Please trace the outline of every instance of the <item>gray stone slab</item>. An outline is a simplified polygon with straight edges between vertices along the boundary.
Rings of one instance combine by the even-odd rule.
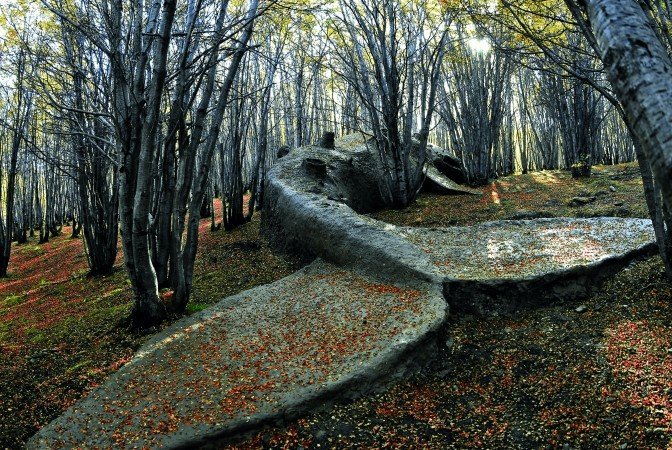
[[[431,189],[440,193],[453,194],[483,195],[480,190],[461,185],[455,182],[444,175],[432,164],[426,166],[426,174],[427,180],[424,182],[431,184]]]
[[[476,280],[509,279],[523,280],[601,263],[651,246],[655,239],[650,220],[614,218],[547,218],[528,220],[491,222],[469,227],[434,228],[398,228],[394,230],[399,236],[420,247],[423,252],[428,255],[432,265],[438,268],[443,277],[451,279]]]
[[[342,269],[318,260],[307,268],[277,282],[231,297],[208,309],[174,324],[147,343],[131,360],[99,387],[28,441],[27,448],[174,448],[206,445],[276,420],[292,417],[334,397],[354,396],[391,377],[400,376],[431,347],[434,336],[446,318],[446,306],[438,286],[417,282],[390,283]]]
[[[610,218],[583,219],[565,218],[494,222],[470,227],[431,229],[397,227],[358,214],[368,212],[383,203],[374,181],[381,176],[367,135],[357,134],[338,141],[334,151],[312,148],[298,150],[273,169],[268,180],[263,225],[269,238],[277,247],[321,257],[340,265],[390,276],[413,277],[443,285],[444,294],[453,311],[484,314],[510,312],[523,307],[566,301],[590,294],[609,276],[635,258],[656,253],[655,238],[650,220]],[[323,158],[327,170],[321,180],[301,170],[304,158]]]
[[[530,220],[492,222],[470,227],[458,227],[437,229],[399,228],[395,230],[400,236],[419,246],[429,257],[432,265],[441,271],[445,300],[450,304],[452,313],[465,313],[485,315],[511,313],[522,308],[542,306],[588,296],[600,288],[602,282],[635,259],[652,255],[658,252],[650,220],[613,218],[580,219],[572,218],[550,218]]]

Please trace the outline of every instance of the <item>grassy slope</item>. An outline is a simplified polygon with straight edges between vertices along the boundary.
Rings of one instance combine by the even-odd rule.
[[[113,276],[93,278],[86,277],[87,264],[81,239],[70,239],[67,227],[62,235],[41,246],[34,242],[14,247],[10,268],[11,276],[0,282],[0,448],[16,448],[32,434],[123,364],[148,337],[129,331],[118,325],[131,309],[132,292],[123,267],[123,258],[120,254]],[[294,272],[298,264],[274,255],[259,234],[259,217],[233,232],[209,232],[209,220],[202,221],[200,247],[195,272],[195,291],[188,312],[197,311],[218,300],[253,286],[270,282]]]
[[[543,217],[588,217],[605,216],[636,217],[647,218],[648,214],[643,197],[642,183],[635,164],[623,164],[614,166],[594,166],[594,177],[574,180],[567,171],[545,171],[522,175],[516,175],[499,179],[482,188],[483,196],[446,196],[435,194],[424,194],[410,207],[402,211],[386,210],[373,215],[378,219],[398,225],[433,227],[474,224],[480,222],[512,218],[516,213],[537,212]],[[569,206],[571,199],[577,197],[596,196],[595,202],[579,207]],[[616,188],[613,193],[610,187]]]

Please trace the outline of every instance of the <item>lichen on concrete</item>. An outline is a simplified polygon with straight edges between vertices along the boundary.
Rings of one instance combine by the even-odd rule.
[[[552,218],[520,221],[499,221],[468,227],[458,227],[434,229],[412,228],[398,229],[398,234],[421,248],[430,258],[432,264],[438,268],[443,276],[454,279],[485,280],[492,279],[526,279],[551,273],[565,271],[574,267],[599,263],[651,244],[656,239],[649,220],[612,218],[581,219],[577,218]]]

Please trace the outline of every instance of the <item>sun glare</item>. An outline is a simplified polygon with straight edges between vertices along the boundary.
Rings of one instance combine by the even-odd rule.
[[[474,51],[480,53],[488,53],[491,49],[491,45],[487,39],[479,38],[470,38],[467,43],[470,48]]]

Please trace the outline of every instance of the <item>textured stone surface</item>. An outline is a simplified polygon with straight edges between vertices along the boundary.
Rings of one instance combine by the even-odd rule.
[[[537,306],[579,298],[591,294],[603,280],[612,275],[635,258],[655,254],[657,249],[650,220],[611,218],[581,219],[567,218],[545,219],[491,222],[471,227],[459,227],[435,229],[409,228],[397,228],[395,232],[419,247],[430,259],[433,266],[439,269],[444,285],[444,293],[453,313],[499,314],[511,312],[524,307]]]
[[[337,140],[335,149],[312,147],[292,150],[271,170],[266,188],[262,227],[276,247],[331,261],[334,265],[319,260],[288,278],[227,298],[215,306],[176,323],[158,335],[109,380],[29,440],[28,448],[131,447],[189,448],[212,445],[229,436],[297,415],[334,398],[360,395],[394,376],[401,376],[432,355],[449,311],[485,314],[511,312],[519,308],[570,299],[590,293],[603,280],[633,259],[656,251],[650,221],[631,219],[545,219],[493,222],[471,227],[431,229],[397,227],[361,215],[382,206],[382,171],[364,133]]]
[[[374,220],[360,214],[374,210],[383,204],[378,181],[382,179],[381,170],[366,145],[366,137],[359,133],[336,141],[336,150],[329,150],[317,147],[307,147],[293,151],[274,167],[269,174],[265,195],[265,206],[262,212],[262,230],[276,248],[289,252],[298,252],[310,256],[318,256],[341,266],[362,269],[388,276],[403,278],[410,276],[429,281],[439,282],[438,271],[433,275],[427,268],[432,266],[427,256],[416,246],[392,233],[387,229],[395,227]],[[319,177],[305,170],[304,161],[308,159],[318,159],[325,162],[327,170],[325,176]]]
[[[493,222],[472,227],[459,227],[439,229],[401,228],[359,215],[383,204],[372,180],[380,173],[362,135],[358,134],[336,141],[335,151],[310,148],[295,151],[272,170],[267,187],[264,228],[268,236],[278,247],[320,257],[341,265],[399,277],[411,276],[451,286],[449,302],[460,309],[468,304],[465,300],[472,294],[479,298],[473,309],[481,311],[506,309],[507,301],[513,309],[527,303],[513,297],[521,294],[540,300],[536,304],[569,299],[588,293],[603,278],[632,258],[655,251],[652,227],[649,220],[609,218],[585,219],[563,218]],[[327,162],[327,173],[321,184],[301,171],[302,162],[317,155]],[[361,198],[371,196],[370,202]]]
[[[219,440],[275,420],[294,416],[335,396],[352,396],[369,389],[376,383],[403,374],[411,361],[417,361],[432,345],[434,336],[445,319],[446,309],[439,287],[419,282],[390,283],[344,270],[318,260],[306,268],[282,280],[233,296],[206,310],[176,323],[155,337],[139,351],[137,355],[102,385],[31,439],[27,448],[114,448],[119,446],[162,448],[191,447],[215,443]]]
[[[433,165],[428,165],[426,169],[426,175],[427,179],[425,181],[426,188],[432,191],[448,194],[459,194],[482,195],[480,190],[461,185],[455,182],[443,174]]]
[[[446,150],[437,146],[429,144],[428,147],[428,161],[443,175],[451,180],[455,183],[462,184],[466,183],[467,179],[464,167],[461,160],[452,155]]]
[[[505,279],[523,280],[558,272],[595,265],[650,246],[655,237],[649,220],[612,218],[583,219],[579,218],[548,218],[544,219],[490,222],[475,226],[428,229],[424,228],[397,228],[395,233],[421,248],[430,258],[432,265],[439,268],[442,276],[452,279],[478,280]]]

